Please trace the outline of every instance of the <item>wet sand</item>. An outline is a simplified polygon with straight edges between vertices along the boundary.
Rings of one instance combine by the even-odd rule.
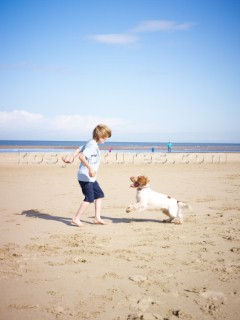
[[[139,156],[116,154],[104,154],[98,176],[98,180],[105,193],[102,210],[102,217],[110,224],[103,226],[93,224],[94,206],[92,205],[83,217],[84,227],[80,228],[72,226],[70,222],[83,199],[76,177],[78,162],[68,166],[61,162],[59,155],[22,155],[14,154],[0,154],[1,195],[0,199],[1,227],[0,318],[9,320],[78,319],[117,320],[150,319],[223,319],[238,320],[240,310],[240,202],[240,154],[225,155],[215,158],[208,155],[200,157],[173,154],[164,156],[147,154]],[[135,200],[135,190],[131,190],[129,176],[143,174],[149,177],[152,189],[167,194],[190,204],[193,209],[184,211],[184,223],[180,225],[174,223],[166,224],[161,221],[166,217],[160,212],[138,212],[126,214],[126,207]]]

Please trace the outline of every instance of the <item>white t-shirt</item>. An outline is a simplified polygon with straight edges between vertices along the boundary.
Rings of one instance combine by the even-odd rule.
[[[81,150],[90,166],[94,169],[95,172],[97,172],[100,164],[100,151],[97,142],[93,139],[87,142],[81,149]],[[81,162],[78,171],[78,179],[79,181],[92,182],[96,181],[96,175],[95,177],[91,177],[90,178],[89,173],[87,166],[86,168]]]

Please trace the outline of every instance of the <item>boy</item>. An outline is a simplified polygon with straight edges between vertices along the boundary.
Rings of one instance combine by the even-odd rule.
[[[105,220],[102,220],[100,215],[101,209],[102,199],[104,198],[104,194],[101,188],[96,180],[96,174],[98,170],[100,163],[100,152],[98,147],[98,143],[104,143],[106,139],[111,137],[111,130],[108,126],[103,124],[99,124],[93,131],[92,139],[87,142],[82,148],[78,148],[70,158],[71,159],[61,158],[66,163],[72,163],[78,155],[80,160],[80,165],[78,171],[78,180],[82,190],[82,192],[85,197],[81,205],[74,218],[72,219],[71,224],[80,227],[84,225],[80,220],[81,216],[85,211],[88,207],[90,203],[95,203],[95,217],[93,222],[96,224],[106,224]]]

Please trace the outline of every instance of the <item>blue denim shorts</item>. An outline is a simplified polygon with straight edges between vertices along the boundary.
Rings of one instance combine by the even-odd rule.
[[[93,182],[78,181],[81,187],[83,195],[85,196],[84,201],[86,202],[93,203],[95,199],[104,198],[104,194],[102,190],[97,181]]]

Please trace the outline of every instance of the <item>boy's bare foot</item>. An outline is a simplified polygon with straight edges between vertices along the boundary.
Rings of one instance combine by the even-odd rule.
[[[93,222],[95,224],[106,225],[109,224],[105,221],[101,219],[94,219]]]
[[[71,224],[75,226],[81,227],[85,225],[81,222],[81,221],[76,219],[72,219]]]

